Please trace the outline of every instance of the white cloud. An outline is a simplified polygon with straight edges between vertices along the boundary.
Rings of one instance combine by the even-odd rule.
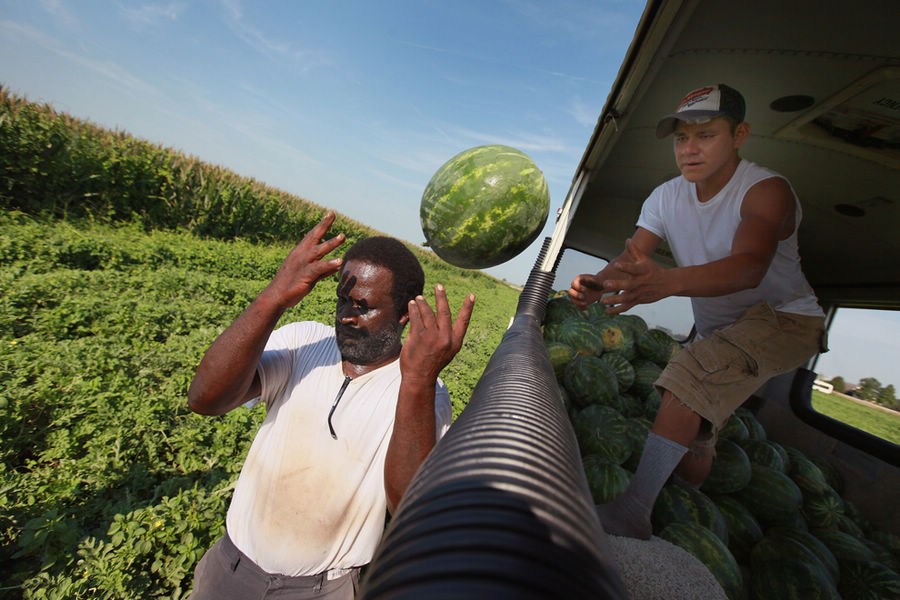
[[[461,128],[456,130],[458,135],[473,142],[487,144],[501,144],[510,146],[526,152],[538,152],[569,153],[578,151],[571,147],[560,137],[553,135],[541,135],[528,132],[517,132],[496,133],[477,131],[469,129]]]
[[[568,112],[575,120],[581,126],[593,128],[596,124],[598,115],[601,109],[600,105],[587,105],[580,97],[576,96],[572,100]]]
[[[367,171],[374,176],[384,181],[395,184],[420,194],[424,191],[424,185],[421,181],[404,178],[380,169],[368,168]]]
[[[152,26],[163,20],[176,21],[188,6],[180,2],[170,2],[166,3],[148,3],[135,8],[121,6],[120,10],[125,19],[138,28]]]
[[[552,3],[541,2],[540,0],[503,0],[506,6],[520,14],[534,25],[540,28],[554,30],[570,37],[587,38],[596,43],[605,41],[604,45],[618,49],[624,36],[630,36],[633,31],[632,7],[639,4],[643,5],[643,0],[606,0],[599,2],[586,2],[571,0],[558,0]]]
[[[73,28],[78,25],[78,18],[73,14],[62,0],[41,0],[40,4],[43,9],[48,13],[57,21],[68,27]]]
[[[246,17],[240,0],[220,0],[225,13],[225,23],[237,37],[255,51],[273,61],[278,62],[285,59],[298,66],[304,72],[317,68],[331,66],[333,61],[326,53],[316,49],[298,49],[292,43],[272,37],[250,23]]]
[[[55,54],[72,65],[88,70],[110,82],[114,86],[131,93],[143,97],[160,95],[158,91],[154,86],[112,61],[95,59],[72,51],[62,46],[56,38],[28,25],[23,25],[10,21],[0,21],[0,33],[15,38],[25,38],[30,42],[46,50]]]

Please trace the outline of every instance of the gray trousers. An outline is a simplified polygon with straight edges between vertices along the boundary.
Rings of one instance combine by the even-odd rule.
[[[303,577],[294,577],[269,573],[263,570],[236,548],[226,532],[204,555],[195,568],[193,588],[188,600],[246,600],[269,599],[312,600],[352,600],[359,587],[359,569],[354,569],[350,572],[334,579],[329,579],[326,573]]]

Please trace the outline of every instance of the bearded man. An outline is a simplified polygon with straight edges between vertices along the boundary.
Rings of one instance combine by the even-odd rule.
[[[444,287],[435,286],[435,311],[423,297],[424,274],[417,258],[399,241],[386,237],[365,238],[352,246],[342,258],[325,258],[345,241],[343,233],[324,240],[335,216],[330,211],[289,254],[273,279],[243,313],[214,341],[200,362],[188,393],[190,409],[203,415],[220,415],[243,405],[265,404],[267,414],[248,452],[227,513],[225,535],[213,545],[196,566],[192,600],[266,597],[352,599],[359,586],[359,569],[371,560],[384,528],[385,515],[396,508],[417,469],[452,421],[450,398],[439,374],[461,348],[475,302],[469,293],[453,322]],[[319,281],[338,272],[335,326],[299,321],[274,329],[286,310],[302,301]],[[410,331],[404,344],[401,335],[408,324]]]

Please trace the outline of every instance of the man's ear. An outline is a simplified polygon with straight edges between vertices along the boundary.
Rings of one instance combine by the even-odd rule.
[[[398,321],[401,326],[405,326],[409,321],[409,314],[408,310],[405,310],[400,316],[398,320]]]
[[[735,149],[739,148],[746,140],[750,134],[750,124],[746,122],[741,122],[736,126],[735,131],[734,137],[735,141],[734,145]]]

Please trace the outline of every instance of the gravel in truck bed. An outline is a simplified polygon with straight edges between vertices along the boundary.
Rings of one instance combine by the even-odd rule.
[[[683,549],[653,535],[648,541],[609,535],[608,540],[620,573],[631,600],[727,600],[724,590],[706,567],[692,555]]]

